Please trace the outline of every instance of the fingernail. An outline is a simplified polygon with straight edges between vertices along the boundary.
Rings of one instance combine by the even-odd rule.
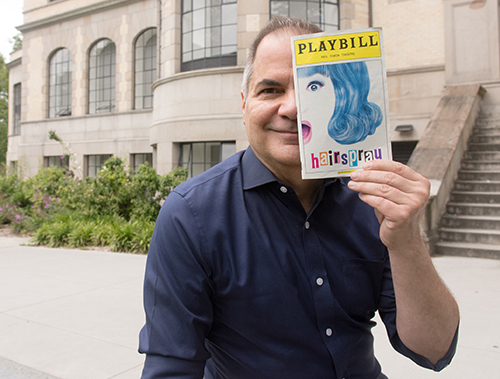
[[[355,180],[359,178],[359,174],[360,175],[358,171],[353,171],[355,172],[351,173],[351,179]]]
[[[366,162],[365,164],[364,162],[363,169],[368,170],[372,167],[372,162]]]

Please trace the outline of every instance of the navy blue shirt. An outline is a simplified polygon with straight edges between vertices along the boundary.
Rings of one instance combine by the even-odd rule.
[[[379,310],[394,348],[424,366],[438,371],[448,364],[454,353],[456,339],[447,356],[435,365],[408,350],[400,341],[395,327],[396,311],[388,251],[379,238],[379,225],[372,208],[359,200],[358,195],[347,187],[347,179],[326,180],[310,212],[306,214],[293,189],[279,182],[249,148],[177,187],[168,197],[158,217],[147,261],[144,292],[146,323],[140,334],[140,351],[147,354],[142,379],[171,378],[244,379],[286,378],[290,379],[377,378],[381,370],[373,352],[372,317]]]

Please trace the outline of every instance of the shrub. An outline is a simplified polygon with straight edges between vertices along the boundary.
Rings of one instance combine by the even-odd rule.
[[[46,244],[50,247],[58,247],[67,246],[68,242],[68,237],[74,226],[74,222],[70,221],[58,221],[50,223],[45,224],[41,227],[45,230],[45,236]]]
[[[137,220],[155,221],[157,217],[164,199],[167,197],[171,190],[187,179],[187,169],[183,168],[176,168],[168,174],[161,176],[156,173],[155,169],[150,167],[146,164],[140,166],[138,172],[132,175],[130,183],[131,207],[130,218]]]
[[[128,172],[121,158],[114,157],[106,161],[96,178],[77,179],[71,171],[55,167],[41,168],[35,176],[24,180],[15,174],[8,175],[0,174],[0,223],[9,223],[15,231],[27,231],[33,234],[33,243],[52,247],[67,246],[73,247],[88,246],[111,246],[112,250],[147,253],[154,227],[161,205],[172,189],[187,178],[187,169],[179,168],[164,176],[157,175],[155,169],[143,164],[137,172]]]
[[[142,220],[134,222],[135,226],[134,228],[135,230],[134,237],[131,244],[131,251],[135,251],[141,253],[147,253],[149,249],[150,243],[155,225],[155,221],[150,221]]]
[[[73,173],[69,170],[54,166],[49,167],[40,167],[36,175],[25,180],[23,186],[24,191],[31,197],[41,193],[47,196],[57,197],[61,189],[67,186],[71,182],[73,181]]]
[[[110,246],[112,239],[114,227],[114,222],[112,218],[106,217],[107,218],[100,219],[95,221],[95,227],[92,234],[92,246]]]
[[[75,221],[73,225],[72,229],[68,236],[68,246],[72,247],[91,246],[93,241],[92,237],[94,230],[96,227],[96,221]]]

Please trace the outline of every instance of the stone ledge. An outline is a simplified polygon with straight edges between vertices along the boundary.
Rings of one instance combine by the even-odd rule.
[[[467,143],[479,113],[482,99],[486,91],[479,85],[463,85],[461,86],[451,86],[447,88],[408,163],[410,167],[424,176],[432,183],[432,192],[426,207],[425,214],[421,221],[421,229],[430,253],[434,255],[437,239],[437,229],[440,218],[444,211],[450,192],[459,169],[461,159],[467,147]]]

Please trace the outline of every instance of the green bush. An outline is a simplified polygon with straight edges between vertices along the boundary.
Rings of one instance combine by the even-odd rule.
[[[161,176],[157,175],[155,169],[145,165],[141,165],[137,173],[133,174],[130,181],[131,205],[130,218],[137,220],[142,220],[155,221],[159,212],[163,201],[174,188],[187,179],[187,169],[178,167],[173,170],[168,174]]]
[[[0,223],[9,223],[16,232],[24,231],[32,233],[34,243],[38,245],[78,247],[91,246],[109,246],[115,251],[121,251],[147,253],[155,222],[163,201],[173,189],[187,178],[187,169],[177,168],[167,175],[159,176],[153,168],[143,164],[137,172],[128,172],[121,158],[113,157],[104,163],[96,178],[79,179],[66,169],[53,167],[40,169],[36,175],[25,180],[14,174],[8,175],[0,173]]]
[[[95,227],[92,234],[92,246],[110,246],[111,244],[113,234],[114,226],[115,221],[111,217],[106,217],[106,218],[95,220]]]
[[[72,172],[62,168],[54,166],[49,167],[40,167],[36,175],[27,179],[23,183],[23,189],[29,196],[33,196],[36,194],[42,194],[48,196],[57,197],[59,192],[71,182],[74,180]]]
[[[34,234],[32,241],[35,245],[47,245],[51,247],[61,247],[65,246],[72,247],[103,246],[108,246],[114,251],[141,253],[147,253],[154,228],[154,222],[144,221],[136,221],[132,222],[119,219],[115,221],[108,219],[105,223],[101,220],[80,220],[69,217],[65,220],[59,219],[55,219],[42,225]]]
[[[74,247],[91,246],[93,241],[92,237],[96,226],[96,223],[93,221],[77,221],[72,224],[72,229],[68,236],[68,244],[70,247]]]

